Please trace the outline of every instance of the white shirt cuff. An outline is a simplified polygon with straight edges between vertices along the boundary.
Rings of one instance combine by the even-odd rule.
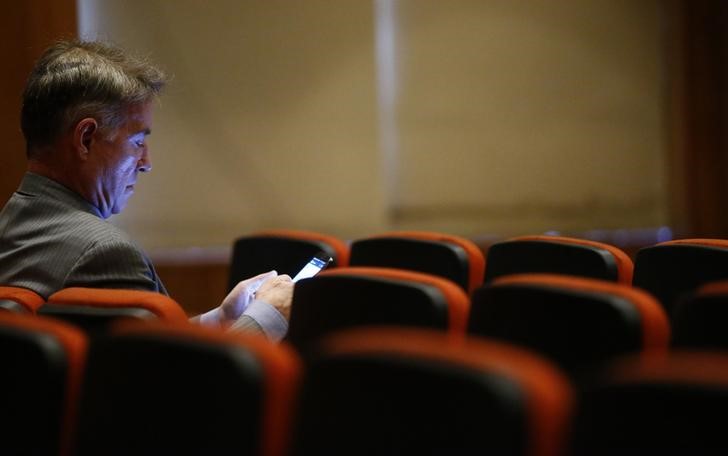
[[[288,323],[281,313],[272,306],[266,302],[258,300],[253,300],[242,314],[253,318],[260,326],[268,338],[274,341],[280,341],[286,335],[288,328]]]

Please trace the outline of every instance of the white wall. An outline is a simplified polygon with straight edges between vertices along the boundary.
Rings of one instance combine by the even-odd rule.
[[[401,97],[398,106],[400,177],[396,200],[395,222],[404,227],[429,227],[473,234],[480,232],[537,232],[544,229],[577,230],[658,225],[666,221],[663,114],[665,86],[659,2],[602,0],[576,1],[537,0],[514,2],[507,0],[441,2],[437,0],[399,0]]]
[[[407,0],[370,2],[362,0],[212,0],[79,0],[81,36],[108,38],[150,56],[174,76],[158,110],[152,139],[154,171],[144,178],[128,210],[115,220],[148,247],[227,244],[240,233],[271,227],[312,229],[352,238],[391,228],[435,229],[465,235],[535,233],[550,229],[568,230],[656,226],[667,223],[664,151],[665,76],[660,2],[620,0]],[[382,29],[382,13],[393,19],[388,40],[374,37]],[[394,91],[385,90],[383,76],[390,79]],[[388,48],[395,59],[380,58]]]

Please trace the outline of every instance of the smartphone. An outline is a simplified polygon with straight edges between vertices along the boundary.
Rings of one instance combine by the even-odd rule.
[[[310,261],[294,276],[292,280],[294,283],[302,279],[313,277],[315,275],[330,264],[334,260],[323,252],[321,252],[312,257]]]

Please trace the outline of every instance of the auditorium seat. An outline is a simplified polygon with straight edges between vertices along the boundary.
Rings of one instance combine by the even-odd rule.
[[[295,285],[287,340],[300,349],[304,349],[312,342],[333,331],[347,328],[374,325],[397,325],[436,328],[448,333],[454,338],[462,338],[466,329],[469,300],[464,291],[454,283],[441,277],[413,271],[390,268],[360,267],[348,267],[323,271],[314,278],[302,280]]]
[[[700,349],[715,349],[724,350],[728,349],[728,280],[710,282],[699,287],[696,291],[689,293],[677,302],[673,318],[674,334],[672,347]]]
[[[19,287],[9,286],[0,286],[0,310],[10,311],[20,313],[29,313],[34,314],[45,301],[40,295],[28,289]]]
[[[647,293],[627,285],[595,279],[553,274],[515,274],[501,277],[478,289],[472,298],[468,327],[469,334],[499,339],[527,347],[548,357],[571,374],[580,375],[614,357],[628,353],[668,351],[670,331],[667,315],[657,301]]]
[[[48,302],[39,309],[38,313],[44,315],[65,320],[83,328],[90,336],[94,337],[105,332],[110,324],[118,319],[127,318],[145,320],[161,320],[167,322],[177,322],[184,323],[189,320],[184,311],[178,303],[167,296],[154,292],[131,290],[107,289],[98,289],[75,287],[60,290],[49,297]]]
[[[371,237],[355,240],[351,243],[351,253],[350,266],[359,266],[387,267],[417,271],[444,277],[456,283],[469,294],[482,283],[485,266],[484,255],[477,245],[465,237],[436,232],[412,231],[400,231],[380,234]]]
[[[275,344],[259,335],[226,333],[199,326],[128,321],[115,325],[110,334],[94,343],[90,352],[79,421],[78,455],[213,455],[239,454],[244,455],[280,456],[287,453],[293,402],[300,374],[300,364],[296,354],[284,344]]]
[[[228,283],[228,290],[232,290],[239,281],[276,269],[279,274],[287,274],[292,277],[316,254],[323,251],[333,259],[330,268],[345,266],[349,264],[349,247],[346,242],[334,236],[310,231],[277,229],[262,231],[242,236],[234,241]]]
[[[598,279],[627,284],[632,282],[633,262],[625,252],[614,246],[604,243],[568,237],[539,235],[541,236],[523,236],[495,243],[488,248],[485,275],[486,283],[504,275],[520,273],[547,273],[571,275]]]
[[[76,419],[76,409],[88,342],[82,331],[65,323],[33,315],[0,312],[0,409],[0,455],[56,455],[69,456],[73,454],[71,445]]]
[[[307,368],[300,396],[301,400],[294,435],[294,455],[440,455],[473,454],[555,456],[562,454],[567,436],[566,426],[572,407],[572,390],[564,376],[548,362],[530,353],[508,345],[484,340],[469,340],[455,343],[444,334],[431,330],[391,328],[364,328],[339,332],[323,340]]]
[[[668,357],[621,360],[602,373],[598,380],[583,387],[578,399],[579,404],[574,423],[573,456],[642,455],[717,455],[728,454],[728,440],[725,433],[726,414],[728,409],[728,354],[689,352],[674,352]]]
[[[636,254],[635,261],[634,286],[644,289],[656,296],[668,312],[671,318],[678,300],[701,285],[705,283],[728,278],[728,240],[712,239],[683,239],[665,242],[641,249]]]

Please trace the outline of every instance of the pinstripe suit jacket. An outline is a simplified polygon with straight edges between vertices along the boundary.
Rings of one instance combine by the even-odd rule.
[[[28,288],[46,298],[60,289],[74,286],[96,288],[136,289],[168,294],[148,257],[127,234],[102,218],[98,209],[74,192],[51,179],[28,172],[24,177],[19,188],[0,212],[0,284]],[[250,316],[243,314],[230,329],[237,332],[259,332],[264,331],[260,323]]]
[[[79,195],[51,179],[36,174],[26,173],[19,188],[13,195],[0,213],[0,284],[23,287],[33,290],[45,298],[63,288],[74,286],[147,290],[167,294],[149,259],[126,233],[101,218],[99,211]]]

